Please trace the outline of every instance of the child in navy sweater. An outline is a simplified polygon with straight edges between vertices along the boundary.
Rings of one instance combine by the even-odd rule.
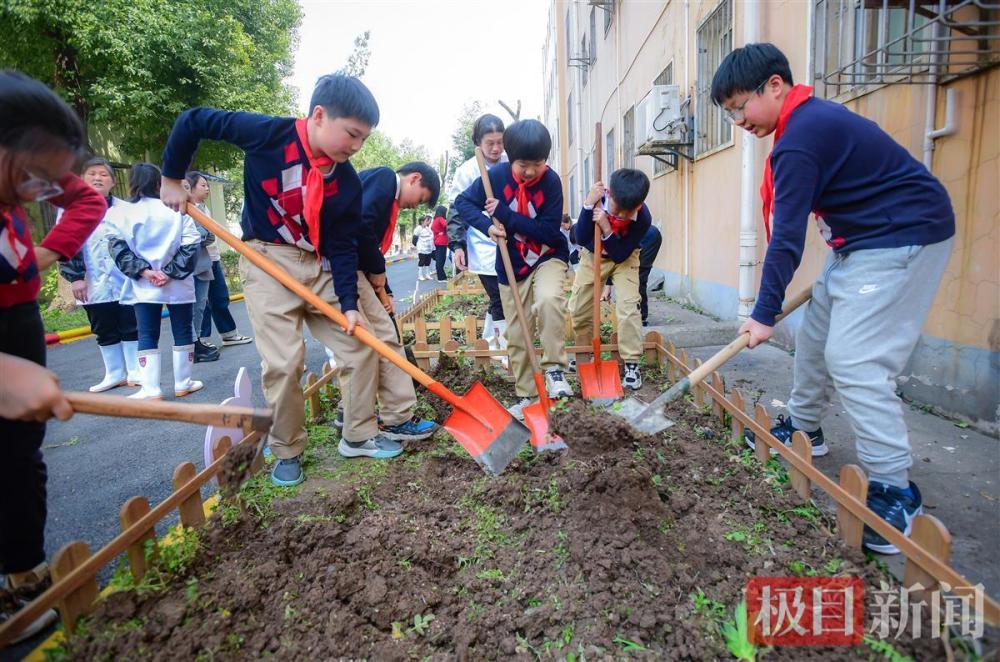
[[[303,368],[302,322],[306,323],[315,338],[335,351],[345,377],[368,386],[345,394],[345,421],[340,450],[376,458],[395,457],[402,452],[401,444],[380,434],[375,413],[377,354],[351,336],[363,317],[358,309],[358,239],[362,229],[362,189],[360,179],[348,159],[360,149],[379,118],[378,106],[370,91],[356,78],[340,75],[322,76],[314,90],[307,120],[196,108],[186,111],[178,117],[165,149],[161,198],[171,208],[182,210],[188,198],[180,183],[202,139],[221,140],[240,147],[245,153],[244,168],[245,203],[241,220],[244,241],[327,301],[339,306],[349,322],[345,331],[293,295],[267,273],[241,258],[247,306],[261,355],[263,388],[275,418],[267,440],[277,460],[271,478],[278,485],[296,485],[304,479],[300,459],[307,442],[302,389],[299,384]]]
[[[563,201],[560,177],[546,165],[551,147],[551,138],[546,128],[537,120],[521,120],[504,130],[503,142],[510,162],[494,165],[488,173],[495,198],[487,199],[482,181],[478,179],[454,201],[462,221],[497,241],[506,240],[529,328],[538,327],[543,352],[542,361],[548,393],[551,397],[569,396],[573,393],[565,378],[567,356],[564,343],[566,302],[563,283],[567,268],[568,245],[560,229]],[[516,415],[537,395],[527,351],[533,351],[533,338],[524,338],[517,318],[513,296],[500,255],[498,250],[495,266],[499,283],[504,316],[508,323],[506,333],[519,401],[511,411]],[[491,214],[501,223],[500,229],[491,223]]]
[[[911,520],[923,510],[920,492],[907,473],[913,461],[895,382],[915,346],[951,252],[956,223],[947,192],[928,170],[874,123],[835,103],[811,97],[812,88],[793,84],[788,60],[773,44],[749,44],[730,53],[714,76],[711,99],[724,108],[729,121],[761,138],[774,133],[774,146],[766,164],[761,190],[769,239],[756,306],[739,331],[751,334],[750,348],[770,338],[787,286],[800,262],[810,213],[815,214],[819,230],[831,248],[796,335],[794,384],[788,404],[789,418],[780,417],[771,433],[788,445],[795,430],[805,431],[812,440],[814,457],[828,453],[820,425],[828,385],[835,387],[854,427],[858,457],[869,473],[868,506],[898,529],[909,534]],[[866,526],[863,545],[879,553],[899,553],[894,546]]]
[[[651,215],[644,201],[650,187],[648,177],[640,171],[632,169],[619,169],[612,174],[606,191],[603,182],[595,182],[584,203],[576,227],[580,258],[569,304],[574,338],[584,335],[592,338],[594,271],[594,226],[599,226],[602,237],[602,254],[598,262],[601,284],[612,281],[616,291],[616,309],[618,324],[619,351],[625,366],[623,385],[636,391],[642,386],[639,361],[643,353],[639,282],[639,260],[640,242],[651,225]]]

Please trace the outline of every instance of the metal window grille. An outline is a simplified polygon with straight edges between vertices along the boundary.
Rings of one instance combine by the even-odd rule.
[[[622,166],[626,168],[635,168],[635,146],[634,107],[630,107],[623,117],[623,159]]]
[[[615,132],[613,127],[606,135],[605,154],[605,169],[604,176],[606,182],[611,173],[615,170]]]
[[[699,154],[711,150],[732,140],[732,128],[724,119],[721,110],[711,102],[710,95],[712,77],[724,58],[732,49],[732,0],[723,0],[697,30],[696,39],[697,46],[696,121],[696,140],[695,151]]]
[[[597,51],[596,13],[596,8],[592,7],[590,13],[589,21],[590,29],[590,48],[589,55],[591,63],[596,60]]]

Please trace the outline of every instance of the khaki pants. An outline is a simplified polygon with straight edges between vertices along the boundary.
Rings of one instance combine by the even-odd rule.
[[[610,276],[615,290],[619,354],[624,362],[638,362],[643,354],[639,283],[639,252],[637,248],[625,262],[617,264],[608,258],[602,258],[600,264],[600,283],[605,283]],[[580,258],[569,304],[574,340],[583,333],[589,338],[593,337],[592,321],[594,276],[593,263],[593,253],[581,247]]]
[[[416,398],[412,379],[404,372],[387,359],[378,355],[378,370],[376,386],[377,399],[379,403],[379,414],[383,423],[388,426],[398,425],[410,419]],[[358,271],[359,310],[365,320],[365,324],[369,330],[398,354],[405,359],[405,352],[397,334],[396,326],[380,302],[374,290],[363,273]],[[348,394],[349,390],[354,390],[353,401],[365,396],[364,391],[370,387],[371,378],[363,379],[344,380],[342,371],[340,382],[345,404],[349,401]],[[345,425],[349,415],[345,405]],[[338,361],[341,355],[335,350]]]
[[[362,441],[377,435],[378,429],[375,413],[377,355],[322,314],[289,291],[275,279],[242,257],[240,267],[249,317],[254,331],[257,348],[262,360],[262,380],[265,397],[273,412],[273,423],[267,442],[278,459],[294,458],[303,452],[307,441],[302,388],[300,384],[304,364],[303,321],[318,341],[333,349],[342,367],[341,379],[352,387],[344,389],[345,415],[343,438],[349,441]],[[253,247],[320,297],[336,306],[337,301],[331,273],[322,270],[316,255],[293,246],[251,241]]]
[[[567,368],[567,354],[565,348],[565,327],[566,299],[563,288],[567,264],[561,260],[550,258],[537,267],[527,278],[517,283],[522,304],[524,308],[532,338],[524,340],[511,288],[506,285],[500,284],[501,300],[507,325],[506,334],[511,367],[516,380],[515,390],[518,397],[532,397],[537,395],[530,360],[527,352],[529,347],[533,350],[533,337],[539,335],[543,352],[541,364],[543,371],[553,367]]]

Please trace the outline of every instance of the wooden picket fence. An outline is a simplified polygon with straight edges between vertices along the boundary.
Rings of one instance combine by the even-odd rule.
[[[866,507],[868,480],[859,466],[843,465],[836,483],[813,466],[809,440],[804,433],[796,432],[789,449],[770,433],[772,418],[766,407],[758,402],[748,414],[744,396],[738,388],[728,391],[719,371],[691,390],[695,407],[709,406],[722,425],[729,415],[732,439],[740,442],[746,429],[753,431],[757,439],[755,455],[759,462],[767,464],[772,449],[787,462],[791,485],[801,498],[809,499],[814,488],[820,488],[837,503],[837,533],[848,547],[860,548],[865,524],[895,545],[906,558],[903,581],[906,588],[919,584],[925,592],[942,591],[975,599],[976,587],[948,564],[952,537],[939,519],[925,513],[914,520],[911,537],[905,536]],[[0,627],[0,648],[47,609],[58,606],[66,631],[73,633],[77,617],[91,611],[98,596],[96,576],[99,569],[127,551],[131,573],[138,582],[146,571],[143,542],[155,538],[154,525],[174,510],[178,510],[182,526],[201,527],[206,522],[199,489],[218,474],[223,457],[232,444],[226,437],[216,446],[215,461],[198,473],[189,461],[178,465],[173,474],[174,493],[152,509],[145,497],[135,497],[122,506],[122,533],[92,556],[85,542],[71,542],[57,553],[52,564],[53,586]],[[665,369],[670,380],[675,381],[702,363],[697,359],[691,367],[686,351],[664,341],[661,333],[649,332],[644,339],[645,362]],[[335,374],[327,371],[322,377],[309,377],[304,392],[314,413],[319,411],[319,391]],[[975,616],[987,624],[1000,626],[1000,603],[982,594],[982,613]],[[496,351],[462,348],[452,340],[442,350],[473,356],[477,364],[488,360]],[[259,440],[259,432],[246,435],[238,444],[256,444]],[[589,344],[570,348],[585,362]],[[617,353],[617,344],[604,345],[601,350]],[[419,362],[431,357],[418,355]]]

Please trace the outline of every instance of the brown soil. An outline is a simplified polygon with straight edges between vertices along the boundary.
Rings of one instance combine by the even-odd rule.
[[[472,295],[448,295],[432,310],[427,314],[427,321],[432,322],[439,321],[443,316],[448,316],[458,322],[470,315],[477,318],[483,318],[488,309],[489,300],[485,293]]]
[[[251,469],[258,450],[258,443],[238,444],[224,456],[218,475],[219,484],[226,487],[223,491],[223,497],[231,497],[239,488],[241,484],[251,476]]]

